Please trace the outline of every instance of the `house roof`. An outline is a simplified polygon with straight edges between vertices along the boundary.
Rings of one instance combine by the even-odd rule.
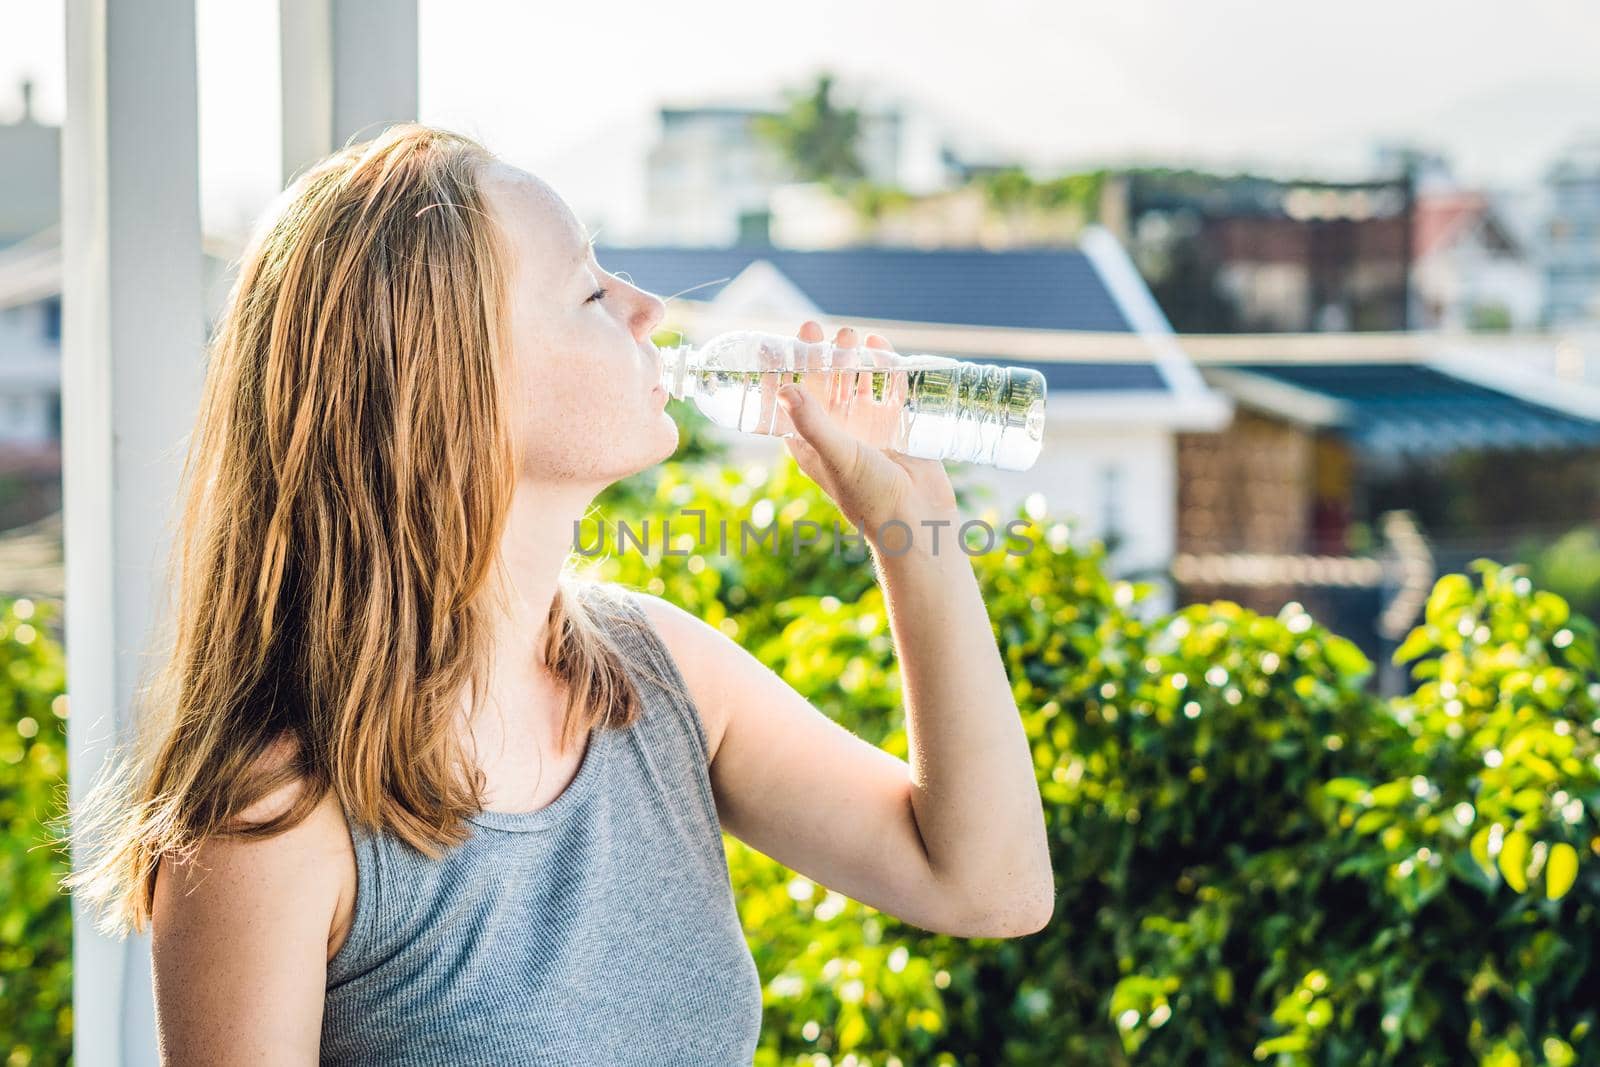
[[[1453,375],[1441,367],[1401,362],[1361,363],[1253,362],[1209,365],[1207,377],[1241,401],[1291,417],[1301,417],[1342,433],[1360,448],[1376,453],[1402,453],[1421,456],[1473,450],[1600,448],[1600,419],[1586,418]]]
[[[1446,248],[1472,231],[1481,222],[1490,228],[1488,238],[1496,247],[1516,251],[1516,242],[1497,218],[1488,201],[1482,194],[1470,191],[1435,194],[1419,198],[1414,206],[1412,255],[1414,260],[1422,258],[1439,249]]]
[[[668,299],[676,295],[711,303],[737,277],[756,262],[766,262],[824,315],[849,320],[882,320],[977,327],[1135,334],[1135,330],[1113,286],[1090,255],[1079,249],[982,250],[863,247],[821,250],[792,250],[757,245],[722,248],[642,247],[597,247],[596,257],[604,268]],[[1173,397],[1174,385],[1155,360],[1029,360],[1012,357],[988,357],[927,347],[918,350],[973,362],[1029,367],[1042,372],[1052,395],[1124,393]]]
[[[825,314],[842,318],[873,318],[962,325],[1131,333],[1130,324],[1090,258],[1078,249],[985,250],[866,247],[819,250],[789,250],[754,245],[726,248],[597,247],[596,258],[610,272],[626,271],[634,283],[665,297],[683,292],[698,300],[713,300],[728,282],[758,260],[769,262]]]

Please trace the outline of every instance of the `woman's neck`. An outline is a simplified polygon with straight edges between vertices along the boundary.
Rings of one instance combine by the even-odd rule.
[[[518,485],[500,547],[507,583],[505,603],[496,615],[494,637],[496,662],[522,662],[527,649],[544,649],[548,634],[548,620],[562,570],[570,556],[573,528],[593,502],[596,492],[523,482]]]

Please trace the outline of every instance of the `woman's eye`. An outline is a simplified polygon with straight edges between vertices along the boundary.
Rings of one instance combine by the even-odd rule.
[[[608,291],[606,287],[602,287],[593,292],[586,302],[603,300]]]

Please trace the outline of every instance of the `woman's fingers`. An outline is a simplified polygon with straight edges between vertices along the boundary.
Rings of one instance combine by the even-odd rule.
[[[777,402],[777,393],[784,383],[792,379],[786,369],[775,363],[763,368],[772,372],[762,374],[760,392],[762,417],[768,428],[767,432],[781,436],[794,433],[793,421],[787,421],[787,412],[783,405]],[[808,319],[802,323],[796,333],[798,339],[809,344],[822,341],[825,334],[820,323]],[[810,377],[802,372],[800,381],[810,382]],[[774,351],[770,355],[777,356],[778,352]]]
[[[819,401],[841,430],[856,430],[874,442],[882,435],[880,422],[890,414],[885,408],[899,409],[896,402],[903,391],[900,375],[889,373],[880,394],[876,380],[879,374],[893,370],[893,346],[881,335],[874,333],[863,335],[852,326],[842,326],[835,331],[832,342],[834,349],[830,371],[803,374],[802,380],[808,393]],[[823,341],[824,331],[816,320],[805,320],[796,335],[803,341],[813,343]],[[868,354],[864,349],[870,349],[883,355]]]
[[[797,433],[815,453],[817,461],[836,486],[849,485],[854,477],[859,460],[860,443],[852,435],[841,428],[825,410],[823,405],[798,386],[791,383],[783,386],[778,393],[778,402],[785,409]]]

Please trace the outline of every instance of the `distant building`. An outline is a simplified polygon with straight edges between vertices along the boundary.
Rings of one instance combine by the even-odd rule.
[[[1558,326],[1587,322],[1600,322],[1600,138],[1574,147],[1554,163],[1545,181],[1551,210],[1544,231],[1543,259],[1547,286],[1546,322]]]
[[[1349,183],[1284,181],[1252,176],[1225,177],[1194,172],[1134,171],[1114,178],[1115,195],[1103,213],[1109,225],[1123,237],[1166,315],[1180,332],[1279,332],[1400,330],[1407,328],[1412,204],[1411,183],[1406,180]]]
[[[790,334],[806,319],[882,332],[899,351],[1039,368],[1049,386],[1043,451],[1035,466],[1022,473],[953,465],[956,482],[974,490],[976,508],[993,507],[1004,522],[1034,497],[1054,517],[1071,520],[1074,541],[1097,538],[1107,543],[1112,572],[1153,581],[1159,591],[1148,604],[1154,611],[1171,602],[1167,576],[1176,538],[1175,434],[1181,430],[1216,430],[1227,423],[1231,407],[1203,384],[1125,254],[1109,234],[1096,230],[1077,248],[1004,251],[867,247],[822,250],[642,248],[598,248],[599,263],[609,271],[625,271],[635,283],[669,298],[667,324],[701,341],[727,328],[761,328]],[[724,436],[735,461],[769,462],[781,447],[769,439],[727,432]]]
[[[0,495],[0,530],[41,518],[60,507],[62,278],[60,225],[60,127],[39,123],[33,113],[31,84],[22,83],[23,116],[16,123],[0,124],[0,273],[0,475],[6,478],[7,492]],[[220,308],[236,249],[214,239],[207,239],[203,270],[213,313]]]
[[[25,80],[20,86],[24,112],[18,122],[0,125],[0,229],[0,468],[13,472],[59,462],[60,414],[59,363],[61,308],[58,285],[51,279],[43,281],[37,268],[40,242],[52,246],[60,208],[60,127],[39,123],[33,113],[33,85]],[[9,300],[4,291],[6,277],[11,278]]]
[[[646,217],[650,220],[640,240],[644,243],[698,247],[769,243],[772,195],[797,178],[780,151],[757,133],[756,117],[783,113],[777,104],[662,107],[660,140],[649,150],[646,166]],[[919,192],[947,188],[963,177],[962,165],[926,116],[902,102],[863,102],[857,150],[868,180]]]
[[[0,125],[0,185],[6,191],[0,198],[0,247],[25,239],[56,223],[60,213],[60,169],[61,127],[39,123],[33,113],[33,86],[29,80],[19,86],[24,112],[18,122]]]
[[[661,108],[661,140],[647,153],[646,200],[649,240],[690,245],[726,245],[746,240],[764,241],[768,200],[773,189],[793,177],[779,151],[756,136],[753,120],[762,110],[736,107]]]
[[[1461,571],[1478,556],[1511,562],[1524,539],[1549,538],[1585,523],[1600,522],[1600,388],[1575,380],[1553,381],[1546,373],[1511,362],[1496,337],[1467,343],[1421,333],[1401,335],[1185,338],[1206,382],[1235,402],[1236,417],[1222,433],[1185,433],[1178,436],[1178,550],[1184,560],[1206,558],[1208,566],[1190,566],[1180,586],[1183,603],[1226,598],[1266,612],[1293,598],[1372,654],[1382,651],[1374,622],[1395,590],[1390,582],[1342,582],[1338,576],[1361,570],[1351,562],[1371,558],[1385,548],[1380,522],[1390,510],[1407,510],[1426,540],[1436,572]]]
[[[1471,330],[1523,330],[1537,327],[1543,308],[1543,277],[1509,226],[1502,219],[1487,196],[1474,191],[1453,191],[1420,195],[1415,206],[1412,243],[1413,326],[1428,329]]]

